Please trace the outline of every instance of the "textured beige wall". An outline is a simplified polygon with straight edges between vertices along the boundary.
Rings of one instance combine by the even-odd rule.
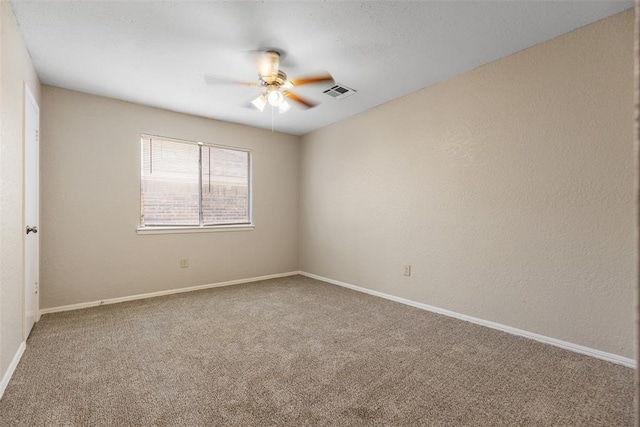
[[[634,71],[635,93],[635,116],[634,131],[636,178],[635,176],[636,188],[636,206],[640,205],[640,175],[637,170],[640,165],[640,0],[636,0],[635,9],[634,44]],[[636,362],[638,361],[640,353],[640,292],[638,292],[640,285],[640,278],[636,277],[636,292],[635,296],[636,306]],[[635,426],[640,427],[640,369],[636,368],[636,388],[634,401],[636,413]],[[637,217],[635,237],[637,248],[640,248],[640,218]],[[637,257],[636,262],[640,261]]]
[[[23,238],[24,234],[23,221],[23,135],[24,85],[25,81],[38,101],[40,97],[40,84],[9,4],[5,1],[0,1],[0,131],[0,379],[4,375],[23,339]]]
[[[633,11],[609,18],[451,79],[303,137],[301,152],[300,270],[627,357],[634,357],[634,291],[636,270],[633,138]],[[404,262],[413,266],[411,278],[402,276]]]
[[[43,86],[41,162],[42,195],[41,234],[41,307],[45,308],[191,286],[293,271],[297,270],[298,260],[297,216],[299,143],[297,137],[162,110],[51,87]],[[252,231],[157,235],[136,235],[140,212],[140,133],[209,142],[251,149],[253,166],[253,218],[256,228]],[[189,258],[189,268],[180,269],[179,258]]]

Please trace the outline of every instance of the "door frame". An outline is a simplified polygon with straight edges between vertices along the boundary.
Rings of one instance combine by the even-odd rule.
[[[26,240],[27,236],[25,232],[26,226],[26,206],[27,202],[26,185],[26,161],[27,163],[26,147],[27,143],[26,114],[27,108],[30,104],[35,108],[36,114],[36,118],[35,122],[36,128],[36,156],[35,160],[36,182],[35,212],[37,225],[39,225],[40,211],[40,170],[39,166],[40,148],[40,108],[27,83],[24,81],[23,118],[23,222],[22,232],[23,240],[23,308],[23,340],[27,339],[26,317],[27,313],[26,300],[27,285],[26,280],[27,276],[26,272],[27,266],[27,245]],[[39,299],[40,295],[39,286],[39,269],[40,265],[39,236],[37,233],[37,242],[35,246],[35,262],[36,266],[35,271],[36,286],[35,307],[35,322],[40,321],[40,308]]]

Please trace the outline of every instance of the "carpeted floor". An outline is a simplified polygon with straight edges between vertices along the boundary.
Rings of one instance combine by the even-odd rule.
[[[433,426],[568,425],[633,426],[634,370],[515,336],[299,276],[285,278],[105,306],[43,316],[31,334],[22,359],[0,403],[0,426],[195,426],[410,425]]]

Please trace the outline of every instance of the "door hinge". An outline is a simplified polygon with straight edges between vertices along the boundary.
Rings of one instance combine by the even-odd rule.
[[[38,294],[39,292],[39,284],[37,281],[35,284],[35,293]]]

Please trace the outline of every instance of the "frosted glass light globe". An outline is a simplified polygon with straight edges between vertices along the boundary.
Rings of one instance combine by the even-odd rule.
[[[277,107],[281,105],[284,100],[284,97],[282,93],[276,90],[274,90],[269,93],[267,98],[270,105]]]

